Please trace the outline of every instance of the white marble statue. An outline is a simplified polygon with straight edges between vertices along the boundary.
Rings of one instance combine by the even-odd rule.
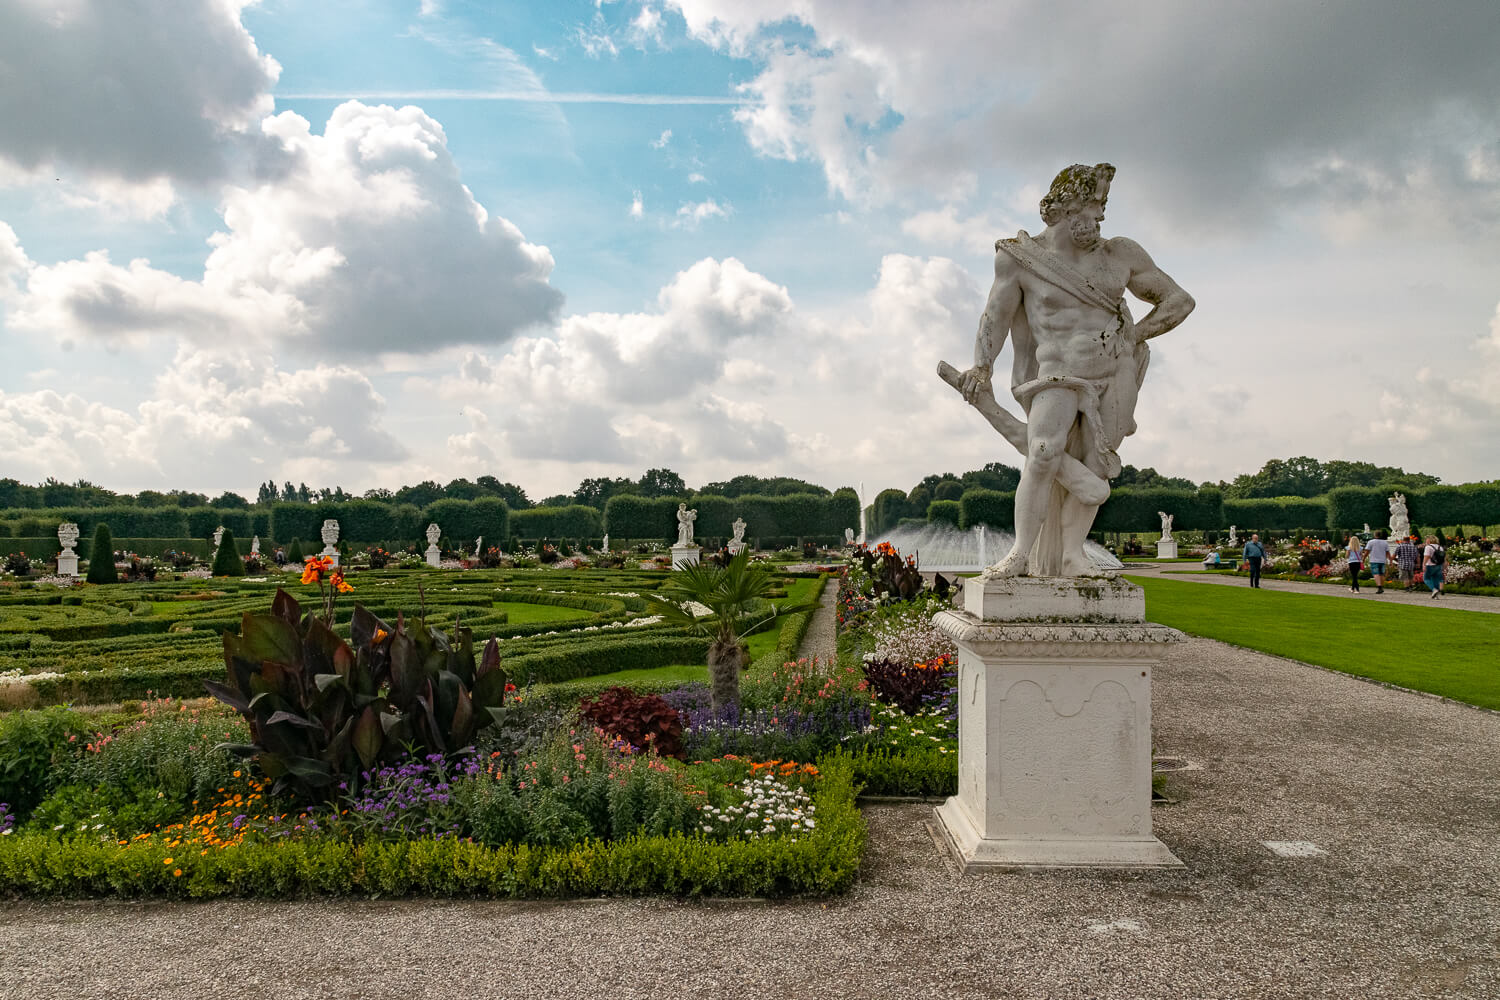
[[[607,553],[610,551],[609,542],[609,535],[606,533],[602,536],[601,551]]]
[[[441,528],[435,523],[430,523],[424,532],[429,546],[435,546],[441,535]]]
[[[1389,526],[1389,534],[1394,539],[1407,538],[1410,534],[1410,523],[1405,496],[1397,491],[1388,500],[1390,513]]]
[[[1364,522],[1362,534],[1366,536],[1372,535],[1372,531],[1368,522]]]
[[[74,549],[80,534],[77,523],[67,522],[59,525],[57,535],[62,548],[58,558],[58,575],[65,577],[76,577],[78,573],[78,566],[79,558]]]
[[[225,526],[221,525],[215,529],[212,536],[216,552],[222,544],[222,540],[225,530]]]
[[[1035,239],[1024,231],[996,242],[995,279],[976,336],[973,367],[962,373],[941,362],[938,373],[1027,458],[1015,500],[1016,541],[1008,554],[983,574],[986,578],[1027,575],[1075,577],[1095,574],[1083,546],[1098,509],[1109,495],[1109,479],[1120,471],[1117,447],[1135,428],[1133,415],[1150,354],[1145,342],[1178,326],[1194,308],[1194,299],[1165,274],[1139,244],[1122,237],[1102,239],[1098,230],[1115,170],[1110,164],[1073,165],[1060,172],[1039,205],[1047,228]],[[1010,390],[1028,417],[1023,423],[997,403],[992,385],[992,365],[1008,337],[1015,348]],[[1126,290],[1156,307],[1135,324],[1123,295]]]
[[[1235,525],[1231,525],[1229,529],[1228,544],[1231,547],[1238,546],[1237,530]]]
[[[425,532],[428,545],[423,556],[427,564],[434,567],[440,566],[441,558],[441,552],[437,543],[441,533],[440,527],[435,523],[430,523]]]
[[[483,551],[483,536],[481,535],[476,538],[475,554],[477,558]]]
[[[855,539],[855,532],[853,528],[848,528],[846,527],[844,531],[845,546],[853,546]]]
[[[678,524],[678,546],[689,546],[693,544],[694,523],[697,515],[696,510],[689,510],[685,502],[680,504],[676,515]]]
[[[744,540],[743,536],[747,526],[743,520],[737,517],[735,521],[732,523],[733,537],[734,542],[743,544]]]
[[[1161,522],[1161,541],[1173,541],[1172,530],[1173,523],[1175,519],[1175,515],[1160,511],[1158,512]]]
[[[252,536],[252,541],[250,550],[250,554],[257,557],[260,553],[260,542],[258,534]]]

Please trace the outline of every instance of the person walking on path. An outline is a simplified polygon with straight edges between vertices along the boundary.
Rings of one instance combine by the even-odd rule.
[[[1389,545],[1386,539],[1387,533],[1385,529],[1379,529],[1371,539],[1364,544],[1364,554],[1377,589],[1376,594],[1382,594],[1386,568],[1389,558]]]
[[[1442,594],[1446,557],[1445,549],[1438,542],[1437,535],[1429,535],[1423,553],[1423,582],[1430,589],[1432,599],[1436,599]]]
[[[1359,593],[1359,578],[1362,567],[1363,555],[1363,547],[1357,534],[1352,533],[1349,537],[1346,553],[1351,584],[1350,590],[1355,593]]]
[[[1395,548],[1394,555],[1401,582],[1406,590],[1414,589],[1417,571],[1422,559],[1422,554],[1415,542],[1414,536],[1404,536]]]
[[[1266,556],[1265,549],[1260,543],[1258,533],[1252,535],[1250,539],[1244,546],[1243,555],[1250,568],[1250,586],[1259,590],[1262,563]]]

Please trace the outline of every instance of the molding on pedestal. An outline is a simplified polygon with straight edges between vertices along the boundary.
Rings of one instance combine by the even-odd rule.
[[[1015,870],[1096,867],[1120,869],[1181,869],[1187,867],[1157,838],[1104,840],[1100,839],[1044,839],[1036,838],[984,839],[957,797],[953,797],[934,809],[936,828],[941,831],[951,853],[963,872],[986,869],[1011,869]]]
[[[1184,633],[1166,626],[1152,623],[1125,624],[1059,623],[993,623],[981,620],[966,612],[944,611],[934,616],[933,623],[938,630],[983,656],[1001,656],[1009,659],[1028,658],[1054,659],[1059,658],[1155,658],[1159,646],[1184,640]]]

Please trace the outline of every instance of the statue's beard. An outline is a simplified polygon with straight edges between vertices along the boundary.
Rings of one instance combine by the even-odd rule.
[[[1074,246],[1082,250],[1092,249],[1100,241],[1100,231],[1098,222],[1079,216],[1074,216],[1069,221],[1069,235]]]

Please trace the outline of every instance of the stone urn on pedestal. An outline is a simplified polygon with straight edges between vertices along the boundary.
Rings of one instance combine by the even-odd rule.
[[[77,542],[79,537],[79,529],[77,523],[60,523],[57,534],[62,549],[57,559],[57,571],[59,576],[68,577],[78,577],[78,556],[74,550],[74,546]]]
[[[425,558],[428,565],[434,567],[440,567],[440,550],[437,543],[441,533],[439,526],[435,523],[430,523],[426,530],[426,536],[428,544],[425,554]]]
[[[336,548],[340,532],[338,520],[328,519],[323,522],[320,532],[320,536],[325,545],[320,555],[331,560],[331,567],[339,567],[339,554]]]

